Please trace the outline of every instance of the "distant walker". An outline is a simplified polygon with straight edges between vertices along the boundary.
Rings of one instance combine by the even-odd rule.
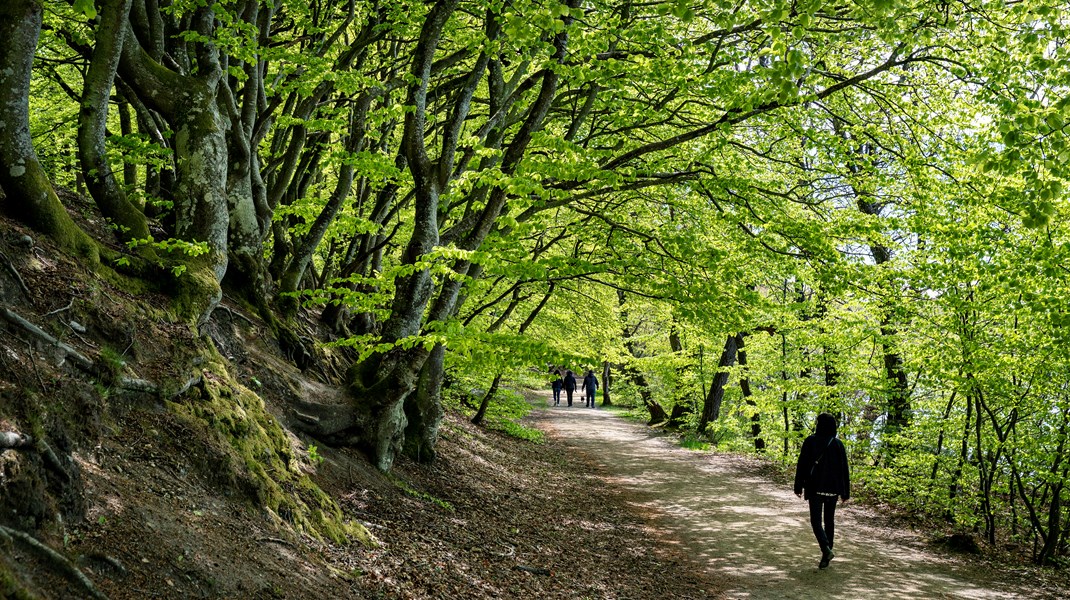
[[[845,447],[837,437],[837,423],[835,417],[827,412],[817,416],[815,432],[806,438],[802,446],[796,468],[793,493],[801,498],[805,489],[805,497],[809,504],[811,525],[822,552],[819,569],[827,569],[834,556],[834,518],[838,498],[845,502],[850,498],[849,468]]]
[[[598,387],[598,378],[594,375],[592,370],[588,370],[583,380],[582,387],[581,389],[586,392],[586,398],[585,407],[594,408],[595,406],[595,393]]]

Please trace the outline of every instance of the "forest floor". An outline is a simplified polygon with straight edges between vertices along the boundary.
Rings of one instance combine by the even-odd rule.
[[[593,459],[606,486],[620,491],[633,510],[643,515],[667,544],[675,545],[708,573],[724,583],[723,592],[727,598],[773,599],[818,598],[972,598],[1070,598],[1065,573],[989,562],[985,558],[950,553],[933,543],[936,537],[913,529],[921,525],[849,501],[836,510],[836,556],[827,571],[816,568],[821,554],[810,529],[806,502],[793,496],[790,483],[768,463],[751,457],[687,450],[674,443],[672,437],[623,418],[608,410],[550,406],[533,414],[531,422],[551,433],[555,444],[564,452]]]

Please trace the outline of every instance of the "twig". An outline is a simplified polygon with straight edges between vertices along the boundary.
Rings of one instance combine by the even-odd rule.
[[[543,575],[547,576],[552,575],[552,572],[548,569],[536,567],[532,567],[518,564],[513,566],[513,569],[531,573],[538,575]]]
[[[295,544],[289,541],[280,538],[272,537],[262,537],[257,540],[261,542],[270,542],[288,546],[296,548]]]
[[[41,391],[44,392],[46,386],[41,376],[37,366],[32,345],[29,341],[27,341],[28,351],[28,355],[30,359],[36,377],[39,383]]]
[[[61,554],[27,534],[17,530],[0,526],[0,533],[7,539],[15,538],[36,550],[59,566],[70,576],[83,586],[93,598],[100,600],[107,600],[107,596],[98,591],[90,580],[71,561]]]
[[[33,304],[33,298],[27,286],[16,268],[7,256],[7,255],[0,251],[0,258],[2,258],[5,264],[14,277],[21,290],[27,299]]]
[[[50,316],[70,309],[73,307],[74,299],[73,297],[70,302],[67,306],[48,312],[43,316]]]

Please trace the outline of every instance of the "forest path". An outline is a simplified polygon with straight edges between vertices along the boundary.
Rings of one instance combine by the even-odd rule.
[[[740,456],[689,451],[673,444],[671,438],[602,410],[563,406],[533,411],[531,418],[551,435],[547,448],[580,453],[600,468],[607,484],[623,488],[634,507],[645,515],[666,542],[680,544],[680,550],[728,582],[725,597],[754,599],[869,598],[913,599],[922,598],[1033,598],[1051,596],[1036,590],[1026,590],[1012,573],[1005,578],[948,556],[934,554],[917,533],[875,525],[886,521],[867,508],[848,503],[837,509],[836,556],[828,570],[817,569],[820,552],[810,529],[806,503],[761,474],[758,461]]]

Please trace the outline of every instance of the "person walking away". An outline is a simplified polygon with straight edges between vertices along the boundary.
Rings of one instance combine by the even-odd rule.
[[[554,406],[558,406],[560,403],[560,398],[563,387],[563,381],[561,375],[560,370],[556,369],[552,372],[554,373],[554,378],[551,383],[553,394]]]
[[[583,380],[582,386],[582,390],[586,391],[586,398],[585,407],[595,408],[595,392],[598,387],[598,378],[593,374],[593,370],[588,370]]]
[[[576,378],[571,370],[567,370],[563,380],[563,387],[567,396],[567,404],[570,408],[573,403],[573,394],[576,389]]]
[[[805,439],[799,455],[794,482],[794,492],[796,496],[805,498],[809,504],[810,522],[822,553],[819,568],[826,569],[834,556],[834,518],[838,498],[847,503],[850,497],[849,468],[845,446],[837,437],[837,423],[835,417],[827,412],[817,416],[815,432]]]

